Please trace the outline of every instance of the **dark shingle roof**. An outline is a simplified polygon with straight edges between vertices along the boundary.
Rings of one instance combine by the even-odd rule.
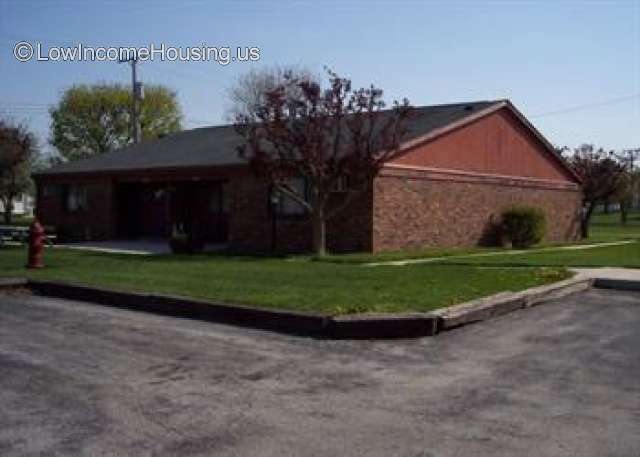
[[[204,167],[234,165],[246,163],[238,157],[237,146],[243,142],[231,124],[182,131],[159,139],[147,141],[137,145],[131,145],[121,149],[83,160],[61,164],[38,173],[38,175],[50,175],[68,173],[86,173],[176,168]],[[499,100],[416,107],[411,120],[407,123],[408,133],[404,139],[407,141],[429,133],[503,101]]]

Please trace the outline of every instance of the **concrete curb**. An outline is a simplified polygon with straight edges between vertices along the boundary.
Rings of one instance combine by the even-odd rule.
[[[0,289],[4,289],[12,287],[24,287],[28,285],[28,280],[24,278],[0,278]]]
[[[335,339],[356,339],[401,338],[435,335],[437,319],[426,314],[368,315],[334,316],[227,304],[177,296],[117,291],[105,288],[55,281],[13,279],[0,282],[0,290],[18,287],[29,290],[38,295],[96,303],[108,306],[169,316],[215,322],[276,331],[293,335]]]
[[[24,278],[0,278],[0,291],[20,291],[29,289],[28,280]]]
[[[411,338],[436,335],[438,328],[438,318],[428,313],[403,313],[401,314],[359,314],[330,317],[327,335],[334,339],[370,339]]]
[[[438,331],[442,331],[479,321],[485,320],[520,309],[530,307],[548,301],[586,290],[592,287],[594,281],[592,279],[578,276],[573,278],[550,284],[532,288],[518,292],[505,292],[434,311],[430,314],[439,317]]]
[[[52,297],[91,302],[114,307],[176,317],[224,323],[263,329],[274,330],[299,335],[320,336],[325,333],[328,326],[327,316],[279,310],[262,309],[238,305],[234,305],[178,296],[117,291],[109,289],[55,281],[28,280],[28,287],[36,294]]]
[[[184,318],[208,321],[276,331],[294,335],[333,339],[369,339],[410,338],[435,335],[439,332],[502,315],[516,310],[530,307],[594,287],[640,291],[640,281],[599,279],[578,275],[570,279],[517,292],[504,292],[427,313],[367,314],[337,316],[250,307],[169,295],[122,292],[104,288],[57,281],[30,280],[22,278],[0,278],[0,290],[26,289],[40,295],[91,302],[114,307]]]

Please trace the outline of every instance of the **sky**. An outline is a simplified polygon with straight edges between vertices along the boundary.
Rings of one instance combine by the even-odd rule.
[[[40,43],[43,56],[56,47],[84,46],[189,47],[259,47],[259,60],[252,62],[230,62],[227,66],[215,61],[146,61],[139,64],[138,77],[145,84],[163,84],[176,91],[183,112],[185,129],[227,122],[228,91],[238,76],[252,68],[295,65],[321,75],[325,66],[351,79],[356,87],[372,84],[384,89],[386,101],[407,97],[414,106],[491,99],[509,98],[554,145],[573,147],[589,142],[609,149],[640,148],[640,0],[580,1],[547,0],[513,1],[352,1],[187,1],[112,1],[0,0],[0,115],[26,124],[37,134],[42,150],[48,151],[49,121],[48,108],[56,103],[65,89],[78,83],[130,83],[130,66],[113,62],[16,61],[13,50],[17,42]]]

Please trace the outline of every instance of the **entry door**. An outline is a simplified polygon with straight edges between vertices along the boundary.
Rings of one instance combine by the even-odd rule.
[[[209,200],[209,213],[210,225],[209,229],[212,242],[226,242],[228,234],[228,197],[225,193],[228,187],[222,181],[214,184],[211,188]]]
[[[148,192],[147,197],[149,204],[148,209],[149,221],[146,223],[148,236],[152,237],[167,238],[170,234],[170,215],[169,192],[164,188],[151,188]]]

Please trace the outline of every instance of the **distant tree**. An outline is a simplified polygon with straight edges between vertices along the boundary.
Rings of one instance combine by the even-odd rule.
[[[259,69],[253,69],[239,76],[228,90],[228,97],[229,105],[227,109],[227,116],[233,123],[238,117],[255,118],[258,107],[263,106],[266,102],[265,98],[268,93],[278,87],[284,87],[287,92],[284,97],[294,100],[301,98],[300,88],[286,83],[286,80],[294,77],[301,80],[320,82],[320,78],[312,74],[310,70],[295,65],[284,66],[263,67]]]
[[[583,209],[581,221],[581,231],[583,239],[588,237],[591,218],[596,205],[609,201],[620,192],[624,184],[627,166],[616,159],[613,151],[606,151],[602,148],[596,149],[593,145],[585,144],[575,149],[573,155],[567,159],[582,181],[582,187],[584,196]]]
[[[626,224],[628,219],[628,210],[632,207],[634,200],[640,190],[640,170],[637,169],[637,163],[640,157],[640,148],[635,149],[628,149],[617,155],[618,160],[625,165],[626,171],[619,189],[614,198],[620,205],[620,215],[622,224]]]
[[[64,161],[61,156],[48,152],[39,151],[39,152],[34,158],[31,163],[31,172],[36,173],[40,172],[57,165],[64,163]]]
[[[260,97],[260,101],[250,112],[237,114],[236,129],[246,142],[239,149],[241,156],[246,158],[257,175],[267,178],[275,190],[296,202],[311,219],[313,231],[313,249],[318,256],[326,253],[326,222],[347,206],[355,196],[368,188],[385,161],[397,151],[405,131],[405,122],[410,113],[410,107],[406,99],[401,103],[395,102],[392,109],[386,110],[382,90],[374,87],[353,90],[350,80],[328,71],[328,86],[324,91],[316,81],[288,73],[276,87],[270,88]],[[330,193],[341,182],[358,183],[357,189],[352,187],[340,204],[328,206]],[[304,178],[306,191],[292,184],[292,178]]]
[[[0,120],[0,200],[3,205],[3,215],[4,223],[10,224],[12,220],[12,214],[14,207],[13,203],[16,197],[25,192],[29,191],[32,185],[30,174],[32,160],[36,157],[36,142],[34,136],[22,125],[17,125],[5,120]]]
[[[97,85],[76,85],[66,90],[58,104],[50,112],[52,118],[50,141],[64,159],[71,161],[82,159],[122,147],[132,142],[131,119],[132,96],[129,87],[118,84],[99,84]],[[163,86],[151,85],[146,87],[140,110],[140,117],[143,140],[155,138],[181,129],[181,114],[175,93]]]
[[[623,225],[626,225],[628,220],[628,213],[633,203],[634,192],[636,192],[638,180],[638,172],[627,170],[623,176],[618,190],[611,200],[618,202],[620,209],[620,220]]]

